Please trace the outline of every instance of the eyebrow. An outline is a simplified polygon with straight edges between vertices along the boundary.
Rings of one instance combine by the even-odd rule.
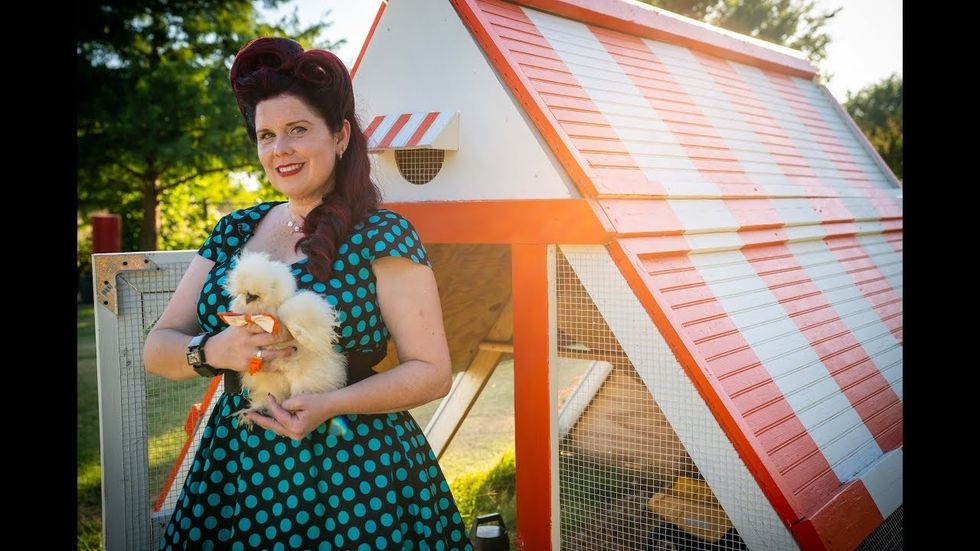
[[[299,120],[286,123],[287,127],[295,125],[301,123],[311,124],[310,122],[304,119]],[[267,131],[269,131],[269,129],[264,127],[256,130],[256,135],[260,132]]]

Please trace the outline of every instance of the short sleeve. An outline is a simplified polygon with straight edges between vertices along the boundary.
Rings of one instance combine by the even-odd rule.
[[[238,240],[232,236],[234,226],[231,219],[231,215],[227,215],[220,219],[213,230],[210,235],[200,248],[197,253],[204,258],[211,260],[218,263],[222,262],[227,258],[228,252],[228,247],[236,245],[230,241]]]
[[[362,227],[353,240],[356,247],[358,239],[365,243],[362,247],[367,250],[369,261],[389,256],[407,258],[418,264],[432,266],[424,247],[415,228],[406,218],[395,212],[385,209],[379,209],[364,222]]]

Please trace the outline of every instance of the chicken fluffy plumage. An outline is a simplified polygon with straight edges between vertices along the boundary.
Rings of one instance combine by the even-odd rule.
[[[311,291],[298,290],[290,269],[286,264],[271,259],[266,253],[244,251],[229,274],[225,288],[231,298],[230,311],[253,314],[268,313],[277,317],[293,336],[293,340],[278,344],[274,348],[295,347],[296,351],[289,356],[277,359],[272,364],[279,372],[261,370],[254,374],[242,373],[242,386],[248,390],[253,407],[238,413],[250,411],[266,412],[264,401],[267,392],[280,402],[295,394],[323,392],[343,387],[347,380],[345,355],[335,350],[338,323],[334,310],[323,297]],[[240,415],[240,421],[247,424],[248,418]]]

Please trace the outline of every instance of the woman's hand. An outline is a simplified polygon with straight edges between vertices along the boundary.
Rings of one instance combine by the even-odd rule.
[[[294,440],[301,440],[334,414],[328,406],[328,393],[316,393],[312,394],[300,394],[291,397],[279,404],[271,394],[267,396],[266,405],[270,412],[271,417],[252,412],[246,414],[251,421],[282,436],[288,437]]]
[[[205,355],[208,364],[213,367],[241,372],[248,371],[250,363],[261,352],[263,370],[274,371],[274,367],[269,367],[275,360],[288,356],[294,352],[295,348],[290,347],[280,348],[267,348],[281,343],[291,341],[293,337],[284,326],[280,325],[278,332],[274,334],[267,333],[255,324],[251,324],[244,326],[230,326],[207,341],[205,345]]]

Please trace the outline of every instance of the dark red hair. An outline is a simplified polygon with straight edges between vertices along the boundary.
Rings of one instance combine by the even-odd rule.
[[[335,253],[340,244],[350,233],[353,226],[367,217],[380,203],[380,190],[371,179],[366,140],[355,114],[354,96],[350,74],[341,60],[331,52],[317,49],[305,51],[299,43],[285,38],[268,37],[252,40],[238,51],[230,72],[230,81],[250,139],[256,143],[255,115],[256,107],[261,101],[282,95],[292,96],[302,101],[323,119],[332,133],[342,130],[344,120],[349,121],[351,134],[347,148],[335,168],[335,185],[305,219],[303,229],[304,236],[296,246],[308,256],[310,272],[319,279],[327,279],[331,273]]]

